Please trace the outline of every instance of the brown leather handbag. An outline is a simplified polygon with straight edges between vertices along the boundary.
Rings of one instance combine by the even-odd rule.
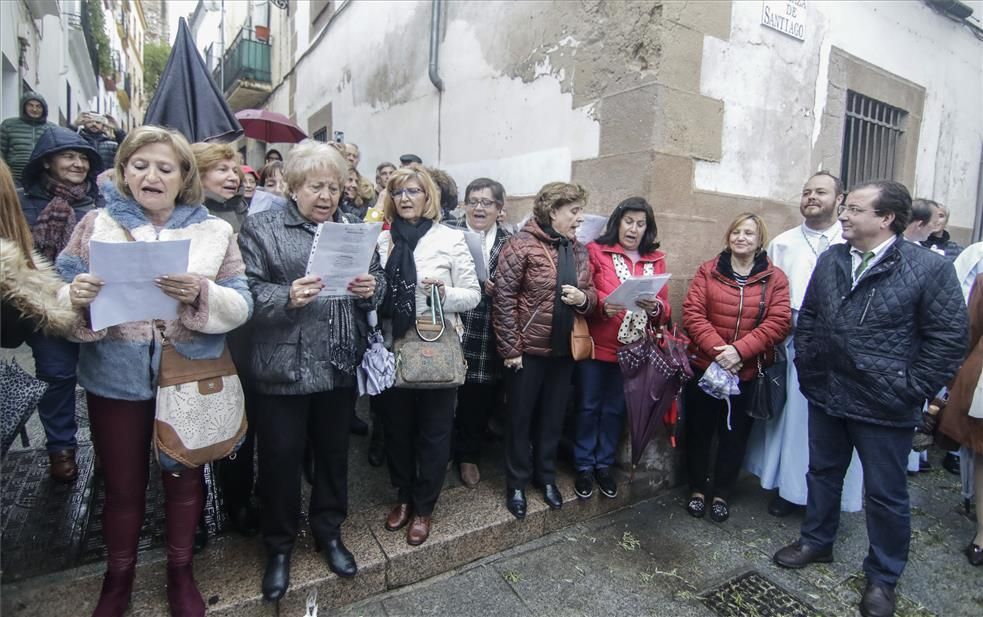
[[[574,310],[574,318],[570,338],[570,350],[574,361],[581,361],[594,358],[594,342],[590,334],[588,325],[585,317]],[[556,264],[551,255],[544,244],[539,242],[546,256],[547,260],[553,268],[554,274],[557,278],[558,276]]]

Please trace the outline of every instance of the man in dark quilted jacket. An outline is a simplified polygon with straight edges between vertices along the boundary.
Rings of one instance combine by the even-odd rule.
[[[911,196],[904,185],[890,181],[873,181],[853,189],[838,212],[846,243],[830,247],[819,259],[803,301],[796,330],[795,359],[801,390],[809,403],[809,456],[807,512],[797,541],[775,553],[774,560],[783,567],[800,568],[815,562],[831,562],[838,523],[842,483],[855,447],[863,466],[869,551],[863,565],[867,583],[859,611],[867,617],[893,615],[896,600],[895,586],[907,562],[911,530],[906,463],[924,400],[931,398],[955,373],[963,359],[967,337],[967,313],[953,266],[942,256],[902,238],[911,214]]]

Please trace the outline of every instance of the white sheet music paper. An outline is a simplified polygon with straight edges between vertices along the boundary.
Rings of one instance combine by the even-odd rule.
[[[374,250],[382,227],[381,223],[347,224],[328,222],[320,225],[314,239],[306,272],[306,276],[315,275],[319,276],[325,285],[318,296],[354,296],[348,290],[348,284],[357,276],[368,272]]]
[[[661,274],[663,275],[630,277],[624,281],[613,291],[607,297],[606,302],[623,306],[632,311],[645,311],[635,301],[640,300],[654,299],[670,278],[672,274]]]
[[[164,294],[154,283],[155,279],[166,274],[187,273],[191,239],[169,241],[149,242],[101,242],[92,240],[89,244],[89,257],[90,273],[106,282],[90,306],[91,325],[94,331],[127,322],[160,319],[170,320],[178,317],[179,301]]]
[[[477,277],[481,284],[488,280],[488,270],[484,255],[484,240],[482,236],[475,232],[464,229],[462,231],[464,235],[467,246],[474,262]]]

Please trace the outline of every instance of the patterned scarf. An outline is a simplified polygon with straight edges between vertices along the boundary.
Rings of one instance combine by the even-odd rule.
[[[75,211],[71,204],[80,202],[88,195],[89,182],[78,185],[70,185],[56,180],[47,173],[43,173],[40,178],[41,189],[53,197],[41,212],[32,230],[35,248],[50,261],[54,262],[61,251],[67,244],[77,221]]]
[[[419,240],[429,231],[433,224],[433,220],[422,218],[414,225],[397,216],[390,229],[392,245],[385,269],[387,283],[389,287],[389,292],[381,308],[383,316],[391,318],[393,322],[393,337],[399,339],[414,325],[416,317],[416,297],[417,275],[416,266],[413,254]]]
[[[617,339],[624,344],[629,344],[642,338],[649,320],[648,316],[644,312],[632,311],[627,311],[618,331]],[[619,254],[612,254],[613,261],[619,281],[623,282],[632,276],[632,272],[623,256]],[[643,265],[643,276],[654,276],[654,264],[646,261]]]

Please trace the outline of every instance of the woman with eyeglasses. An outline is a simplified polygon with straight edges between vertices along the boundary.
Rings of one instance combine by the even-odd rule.
[[[510,236],[496,221],[504,206],[505,189],[498,181],[480,177],[468,185],[465,192],[465,211],[463,217],[450,221],[448,225],[478,234],[482,241],[483,257],[487,273],[487,280],[479,281],[482,286],[481,300],[475,308],[461,315],[464,328],[462,343],[468,365],[465,384],[459,388],[454,428],[454,454],[462,483],[471,489],[480,482],[481,445],[487,422],[497,402],[502,376],[502,362],[497,353],[491,313],[494,278],[500,251]]]
[[[253,384],[259,457],[259,481],[263,513],[262,534],[268,558],[261,588],[264,599],[278,602],[289,586],[290,558],[297,534],[300,511],[302,462],[308,442],[315,455],[309,518],[316,551],[324,551],[329,569],[342,578],[357,574],[355,558],[342,542],[340,528],[347,515],[347,475],[349,432],[356,396],[356,371],[366,347],[368,331],[366,313],[376,308],[387,288],[378,258],[374,256],[367,272],[354,278],[348,285],[349,296],[331,297],[318,295],[324,285],[318,276],[305,274],[316,231],[322,222],[360,223],[337,209],[348,168],[347,162],[333,147],[314,141],[305,141],[291,149],[284,165],[284,177],[288,192],[288,206],[248,216],[239,237],[248,283],[255,300],[250,368]]]
[[[394,341],[414,330],[418,316],[430,315],[430,295],[435,286],[440,297],[447,326],[459,337],[464,327],[459,314],[472,309],[480,302],[481,294],[474,264],[462,232],[440,224],[440,192],[428,172],[421,167],[400,169],[392,174],[387,185],[383,214],[392,227],[382,232],[378,241],[379,254],[384,264],[388,294],[381,310],[385,329],[391,329]],[[449,457],[457,388],[413,389],[393,387],[375,399],[381,404],[390,477],[397,490],[397,502],[385,520],[385,529],[395,532],[407,525],[406,543],[414,546],[422,544],[430,535],[432,514],[442,487]]]

